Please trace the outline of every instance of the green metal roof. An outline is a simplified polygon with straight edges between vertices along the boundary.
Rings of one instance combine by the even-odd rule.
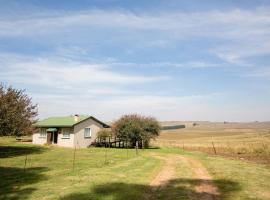
[[[75,123],[74,116],[70,115],[72,116],[58,117],[51,117],[37,122],[34,126],[37,127],[55,128],[60,127],[71,127],[85,120],[90,118],[101,124],[102,124],[102,126],[106,128],[110,127],[110,126],[103,122],[97,119],[92,116],[83,115],[79,115],[79,120],[76,122]]]
[[[37,127],[71,127],[80,122],[90,117],[91,116],[80,115],[79,118],[80,119],[76,122],[75,123],[74,116],[56,117],[52,117],[39,121],[34,125]]]
[[[48,132],[56,132],[57,130],[57,128],[49,128],[45,130]]]

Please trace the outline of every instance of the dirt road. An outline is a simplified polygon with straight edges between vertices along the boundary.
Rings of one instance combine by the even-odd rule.
[[[161,188],[166,186],[169,181],[174,179],[176,178],[175,173],[176,175],[176,165],[181,163],[187,165],[192,172],[194,176],[190,179],[193,180],[197,180],[198,182],[195,186],[194,188],[190,188],[190,190],[195,190],[194,192],[190,192],[190,194],[188,194],[190,200],[217,200],[219,195],[218,189],[217,188],[214,184],[212,178],[208,172],[203,166],[200,162],[192,158],[187,157],[178,155],[163,156],[161,155],[160,155],[155,154],[151,155],[158,159],[163,160],[165,163],[162,169],[149,185],[156,188]],[[182,178],[180,177],[176,177],[180,179]]]

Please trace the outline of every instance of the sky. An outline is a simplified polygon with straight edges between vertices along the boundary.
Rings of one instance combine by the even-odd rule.
[[[250,121],[270,121],[270,0],[159,0],[88,0],[48,0],[44,1],[34,0],[0,0],[0,82],[21,89],[25,89],[27,94],[32,97],[32,101],[38,104],[39,118],[76,114],[88,114],[107,121],[112,121],[124,114],[134,113],[155,117],[159,120]]]

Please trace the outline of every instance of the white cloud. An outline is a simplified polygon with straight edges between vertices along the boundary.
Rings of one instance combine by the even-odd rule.
[[[193,36],[195,35],[214,36],[230,38],[239,38],[263,35],[268,35],[270,30],[269,25],[270,19],[269,8],[263,8],[265,9],[244,10],[238,9],[223,11],[213,11],[190,13],[183,13],[179,12],[175,13],[166,13],[150,14],[140,13],[136,14],[131,12],[113,10],[109,11],[97,10],[91,10],[86,12],[68,13],[64,12],[56,14],[54,13],[48,13],[41,16],[37,15],[31,15],[30,18],[12,19],[2,20],[0,23],[0,35],[6,35],[10,36],[15,35],[32,35],[51,32],[61,31],[65,28],[78,27],[84,27],[85,29],[93,27],[120,28],[124,28],[142,30],[154,30],[167,31],[171,33],[184,33]],[[160,41],[165,42],[162,40],[157,40]]]
[[[115,119],[124,114],[131,113],[135,113],[154,116],[161,120],[186,119],[194,119],[194,112],[197,113],[196,119],[201,120],[205,117],[209,118],[209,113],[213,109],[208,103],[221,95],[219,94],[193,95],[187,96],[169,96],[147,95],[138,95],[130,94],[123,96],[109,96],[106,98],[100,99],[96,99],[92,96],[88,94],[84,95],[76,96],[73,97],[69,95],[53,95],[49,96],[45,95],[33,95],[34,100],[38,101],[40,105],[39,110],[42,118],[54,115],[66,115],[74,113],[91,114],[100,117],[101,119],[110,120]]]
[[[165,48],[175,43],[199,38],[202,43],[207,42],[209,38],[213,44],[205,44],[203,51],[208,51],[232,65],[247,65],[246,58],[270,54],[270,45],[268,41],[270,37],[270,8],[258,9],[253,10],[243,10],[239,9],[219,11],[213,11],[190,13],[135,13],[124,11],[113,11],[91,10],[86,12],[70,13],[65,12],[59,13],[45,13],[41,16],[34,14],[29,17],[24,17],[9,19],[0,19],[0,38],[6,38],[18,37],[24,39],[28,37],[39,43],[51,42],[48,46],[55,45],[54,41],[64,44],[64,48],[59,47],[59,57],[28,57],[16,55],[6,55],[0,54],[0,81],[6,81],[12,84],[30,85],[32,89],[31,95],[35,101],[39,103],[41,117],[76,113],[91,114],[109,120],[126,113],[136,113],[156,116],[160,119],[175,120],[219,120],[244,119],[248,120],[256,117],[269,118],[269,112],[264,111],[265,107],[259,107],[248,109],[242,103],[238,104],[239,109],[227,109],[223,106],[227,103],[218,95],[214,94],[182,96],[159,96],[143,90],[145,85],[169,79],[171,77],[156,75],[147,76],[121,72],[113,70],[115,66],[146,67],[202,68],[220,67],[220,63],[213,63],[203,60],[176,62],[170,61],[141,63],[123,62],[115,60],[108,60],[99,62],[73,61],[74,51],[83,59],[81,55],[90,55],[82,46],[76,47],[76,42],[73,50],[67,50],[65,44],[74,45],[73,40],[79,41],[83,44],[89,40],[96,45],[95,36],[105,37],[97,41],[98,45],[105,40],[113,46],[120,45],[114,41],[116,37],[126,45],[125,40],[135,45],[139,43],[142,48]],[[269,69],[253,69],[250,76],[263,77],[270,77]],[[140,85],[140,92],[134,92],[131,86]],[[128,51],[132,52],[134,48],[130,47]]]
[[[0,55],[1,64],[1,70],[0,77],[2,81],[7,80],[11,83],[15,83],[23,85],[30,84],[32,89],[29,94],[39,105],[40,118],[62,115],[68,115],[76,113],[87,114],[91,114],[98,117],[103,120],[111,121],[126,113],[135,113],[154,116],[161,120],[217,120],[221,121],[234,120],[257,120],[266,119],[269,114],[267,111],[263,111],[264,107],[258,106],[249,110],[243,109],[247,105],[243,105],[236,108],[224,108],[227,102],[223,100],[225,96],[221,93],[215,93],[196,95],[189,95],[185,96],[166,94],[156,95],[146,90],[141,89],[138,93],[128,88],[134,84],[141,84],[140,88],[143,88],[145,84],[163,80],[164,77],[154,76],[149,77],[128,75],[113,71],[105,65],[83,64],[64,59],[51,59],[24,57],[16,55]],[[93,80],[88,78],[90,74],[94,75]]]
[[[0,75],[1,80],[10,82],[11,83],[20,83],[44,86],[54,88],[70,89],[79,88],[91,87],[91,85],[99,88],[98,83],[103,87],[105,87],[101,84],[141,84],[149,82],[165,80],[170,78],[167,76],[153,76],[133,75],[120,73],[108,68],[105,64],[90,64],[77,62],[65,59],[47,58],[36,58],[22,57],[18,56],[14,58],[5,55],[0,57],[6,57],[1,62],[2,71]]]
[[[159,67],[168,68],[166,67],[175,68],[191,69],[194,68],[209,68],[217,67],[221,67],[225,66],[221,63],[212,63],[203,61],[199,61],[181,62],[155,62],[145,63],[141,63],[123,62],[111,61],[109,62],[105,63],[110,66],[129,67],[151,67],[149,68]]]
[[[221,67],[222,65],[223,64],[212,63],[201,61],[191,61],[189,62],[178,63],[172,62],[168,62],[152,63],[149,65],[154,66],[165,66],[179,68],[204,68]]]
[[[92,96],[87,94],[80,96],[48,96],[43,95],[39,96],[34,96],[34,100],[36,100],[40,103],[39,110],[42,113],[41,118],[52,116],[70,115],[76,113],[93,115],[103,120],[112,121],[125,114],[135,113],[148,116],[153,116],[160,120],[199,120],[203,121],[207,120],[212,121],[246,121],[265,120],[269,118],[269,111],[265,109],[265,105],[256,105],[250,106],[248,102],[242,102],[242,107],[236,104],[232,105],[226,104],[226,98],[230,98],[226,94],[218,93],[211,93],[210,94],[183,96],[170,96],[148,95],[135,95],[131,94],[123,96],[109,96],[106,98],[100,99],[96,99]],[[249,109],[245,109],[248,105]]]
[[[250,77],[265,78],[270,79],[270,67],[259,67],[261,68],[251,70],[245,74],[245,76]]]
[[[247,58],[250,58],[263,55],[269,55],[270,53],[270,43],[266,37],[261,37],[259,36],[257,37],[244,40],[235,41],[233,44],[229,43],[225,45],[222,45],[211,50],[213,54],[215,54],[220,58],[225,61],[232,64],[249,66],[252,64],[248,62],[247,63]],[[268,36],[269,38],[270,36],[270,32]]]
[[[61,40],[63,35],[71,35],[79,39],[82,35],[93,36],[93,34],[103,34],[105,30],[110,33],[107,40],[113,40],[120,37],[122,41],[127,37],[134,38],[130,40],[136,41],[143,36],[146,47],[165,47],[174,41],[197,37],[217,39],[216,46],[211,47],[212,52],[227,62],[238,64],[242,62],[246,57],[255,56],[263,54],[270,54],[270,45],[268,41],[270,36],[270,7],[256,8],[252,10],[237,9],[227,10],[213,10],[205,12],[181,13],[182,12],[168,13],[164,12],[160,13],[136,13],[120,10],[91,10],[83,12],[62,12],[56,13],[46,12],[41,15],[37,14],[31,14],[30,17],[24,17],[9,19],[1,19],[0,24],[0,36],[4,37],[31,36],[35,36],[39,37],[45,35],[58,35],[57,38]]]

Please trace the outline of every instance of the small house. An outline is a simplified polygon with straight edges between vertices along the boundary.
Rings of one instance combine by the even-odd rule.
[[[71,147],[84,148],[90,146],[95,140],[97,136],[97,132],[101,129],[105,128],[109,128],[109,125],[99,120],[92,116],[77,115],[71,116],[59,117],[51,117],[38,122],[35,125],[37,132],[33,134],[33,144],[51,144],[64,147]]]

